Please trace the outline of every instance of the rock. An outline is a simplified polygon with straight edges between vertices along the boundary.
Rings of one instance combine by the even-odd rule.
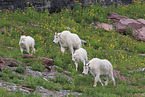
[[[127,79],[123,76],[122,76],[119,74],[120,72],[116,70],[113,70],[114,75],[115,77],[125,81],[127,81]],[[129,80],[128,82],[130,82]]]
[[[39,25],[31,21],[32,22],[27,23],[31,26],[36,27],[43,27]]]
[[[2,57],[0,57],[0,67],[5,67],[6,65]]]
[[[143,24],[145,24],[145,20],[143,19],[137,19],[137,21]]]
[[[41,60],[42,59],[43,60],[43,64],[46,64],[48,66],[52,66],[52,63],[55,61],[53,59],[49,59],[45,57],[40,57],[32,55],[27,54],[23,54],[23,58],[31,58],[29,59],[39,58]]]
[[[0,81],[0,87],[2,87],[2,83]]]
[[[24,94],[29,94],[31,93],[27,90],[21,88],[18,90],[23,91]]]
[[[114,12],[110,12],[108,18],[109,20],[115,23],[119,21],[119,20],[123,18],[127,18],[127,17],[120,15]]]
[[[9,34],[13,27],[14,28],[15,28],[21,31],[21,34],[29,35],[22,29],[24,27],[22,26],[12,26],[6,29],[7,28],[1,28],[0,30],[1,34],[4,34],[6,30],[6,33]],[[8,49],[11,49],[15,47],[13,47],[8,47]]]
[[[78,97],[78,96],[83,94],[81,93],[75,92],[69,91],[71,90],[66,90],[54,91],[48,90],[41,86],[39,87],[38,87],[36,91],[35,90],[34,95],[36,92],[42,95],[42,97],[50,97],[48,96],[57,97],[67,97],[72,95],[76,97]]]
[[[143,41],[145,41],[145,25],[144,27],[137,29],[133,30],[133,32],[136,36],[137,39]]]
[[[45,77],[43,79],[49,82]]]
[[[120,50],[114,50],[115,53],[122,51]]]
[[[57,79],[55,77],[50,75],[50,77],[48,74],[47,78],[52,79]]]
[[[145,54],[139,54],[137,55],[145,56]]]
[[[0,0],[0,10],[3,9],[9,9],[14,11],[15,9],[19,8],[24,9],[25,7],[25,0]]]
[[[114,25],[110,25],[106,23],[102,23],[96,22],[94,23],[97,27],[104,28],[104,30],[109,31],[114,29],[113,26]]]
[[[74,0],[52,0],[50,4],[51,4],[49,10],[50,8],[50,13],[54,12],[58,12],[62,10],[61,9],[65,7],[65,8],[72,9],[74,6]]]
[[[110,12],[109,16],[108,17],[110,21],[114,22],[114,23],[116,26],[116,30],[119,31],[119,32],[124,34],[125,35],[132,33],[131,35],[134,37],[135,37],[135,39],[143,41],[145,41],[145,20],[144,19],[140,19],[136,20],[132,19],[126,17],[113,12]],[[127,32],[127,29],[132,29],[132,32]]]
[[[24,87],[20,87],[23,89],[27,90],[31,92],[35,90],[30,88]]]
[[[16,71],[18,67],[10,67],[11,70]]]
[[[74,92],[70,90],[61,90],[57,91],[53,90],[52,91],[44,88],[45,87],[40,86],[36,86],[37,88],[35,90],[31,88],[29,88],[29,85],[22,83],[25,85],[21,85],[7,82],[3,82],[3,80],[0,80],[0,87],[7,89],[9,93],[13,92],[14,93],[18,91],[23,91],[24,94],[28,94],[33,93],[33,94],[37,93],[41,95],[43,96],[41,97],[51,97],[49,96],[56,97],[62,97],[69,96],[74,95],[72,96],[79,97],[77,96],[82,95],[82,93]],[[51,82],[48,80],[56,80],[56,74],[62,75],[62,76],[67,78],[70,83],[72,83],[73,79],[74,78],[72,78],[65,74],[67,74],[72,73],[64,70],[63,73],[60,73],[56,71],[51,72],[46,69],[46,71],[40,72],[32,70],[31,71],[32,67],[30,66],[26,66],[26,68],[25,66],[26,70],[24,74],[20,74],[16,72],[15,71],[16,67],[10,67],[13,71],[14,69],[13,73],[15,73],[19,75],[19,76],[23,76],[24,78],[29,75],[31,75],[33,77],[41,77],[48,82]],[[53,67],[59,67],[57,66],[53,65],[55,66]],[[24,82],[24,80],[20,80],[23,82]]]
[[[38,77],[42,76],[42,73],[41,72],[32,70],[28,67],[26,67],[26,76],[29,75],[31,75],[33,77]]]
[[[139,69],[131,71],[128,72],[130,73],[138,71],[145,71],[145,68],[139,68]]]
[[[11,67],[17,66],[19,63],[19,65],[23,63],[18,60],[11,58],[4,58],[0,57],[0,66],[3,65],[1,66],[6,66],[7,65]],[[2,62],[2,63],[1,64],[1,62]]]

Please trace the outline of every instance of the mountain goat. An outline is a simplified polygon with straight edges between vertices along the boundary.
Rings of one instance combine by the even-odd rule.
[[[91,73],[95,79],[94,85],[92,86],[96,87],[98,80],[100,82],[102,86],[104,86],[102,82],[101,83],[100,75],[106,75],[106,78],[105,85],[107,85],[109,80],[107,76],[108,74],[109,76],[112,80],[114,84],[115,87],[115,80],[113,76],[113,69],[112,65],[109,61],[105,59],[94,58],[88,62],[85,67],[83,71],[84,74],[88,74],[88,70],[90,70]]]
[[[35,42],[33,38],[29,36],[22,35],[20,39],[19,44],[21,52],[22,55],[23,53],[23,49],[26,48],[27,53],[30,54],[29,51],[30,48],[32,48],[32,53],[35,52],[35,47],[34,49]]]
[[[81,45],[81,40],[77,34],[74,34],[69,31],[64,31],[60,33],[55,33],[55,34],[54,38],[53,43],[58,43],[58,41],[61,47],[61,52],[65,53],[63,52],[65,52],[65,48],[69,48],[72,55],[74,51],[74,47],[75,49],[79,49],[80,48],[82,44]]]
[[[75,52],[72,56],[72,60],[75,62],[76,68],[76,72],[77,70],[79,61],[80,63],[81,61],[84,65],[83,69],[84,67],[85,69],[85,65],[87,61],[88,63],[88,59],[86,50],[82,48],[78,48],[80,49],[75,50]]]

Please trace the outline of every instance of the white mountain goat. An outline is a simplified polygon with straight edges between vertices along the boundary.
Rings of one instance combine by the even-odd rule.
[[[28,36],[22,35],[20,39],[19,44],[21,52],[22,55],[23,53],[24,48],[26,48],[27,53],[30,54],[29,51],[30,48],[32,48],[32,53],[35,52],[35,47],[34,49],[35,41],[32,37]]]
[[[82,44],[81,45],[81,40],[77,34],[72,33],[69,31],[64,31],[60,33],[55,33],[55,34],[54,38],[53,43],[58,43],[58,41],[61,47],[61,52],[65,53],[63,52],[65,52],[65,48],[69,48],[72,55],[74,51],[74,47],[75,49],[79,49],[80,48]]]
[[[84,74],[88,74],[89,69],[91,73],[95,79],[94,85],[92,86],[96,87],[98,80],[100,82],[102,86],[104,86],[102,82],[101,83],[100,75],[106,75],[106,78],[105,85],[107,85],[109,80],[109,78],[107,76],[108,74],[109,76],[112,80],[114,84],[115,87],[115,80],[113,76],[113,69],[112,65],[109,61],[105,59],[94,58],[88,62],[85,67],[83,71]]]
[[[83,68],[85,68],[85,65],[88,61],[87,53],[85,49],[81,48],[78,49],[74,51],[76,52],[72,55],[72,59],[75,63],[76,67],[76,72],[77,70],[79,61],[80,63],[81,61],[84,65]]]

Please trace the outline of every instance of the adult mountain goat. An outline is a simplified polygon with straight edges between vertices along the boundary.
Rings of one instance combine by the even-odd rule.
[[[83,69],[84,67],[85,69],[85,65],[87,61],[88,63],[88,59],[86,50],[82,48],[78,48],[80,49],[75,50],[75,52],[72,56],[72,60],[75,62],[76,68],[76,72],[77,70],[79,61],[80,63],[81,61],[84,65]]]
[[[23,49],[26,48],[27,53],[30,54],[29,51],[30,48],[32,48],[32,53],[35,52],[35,47],[34,49],[35,41],[32,37],[28,36],[22,35],[20,39],[19,44],[21,52],[22,55],[23,53]]]
[[[60,33],[55,33],[55,34],[54,38],[53,43],[58,43],[58,41],[61,47],[61,52],[65,53],[63,52],[65,52],[65,48],[69,48],[72,55],[74,51],[74,48],[77,49],[81,48],[82,43],[81,45],[81,40],[77,34],[72,33],[69,31],[64,31]]]
[[[113,69],[112,65],[109,61],[105,59],[94,58],[88,62],[85,67],[83,71],[84,74],[88,74],[89,69],[91,73],[95,79],[94,85],[92,86],[96,87],[98,80],[100,82],[102,86],[104,86],[102,82],[101,83],[100,75],[106,75],[106,78],[105,85],[107,85],[109,80],[107,76],[108,74],[109,76],[112,80],[114,84],[115,87],[115,80],[113,76]]]

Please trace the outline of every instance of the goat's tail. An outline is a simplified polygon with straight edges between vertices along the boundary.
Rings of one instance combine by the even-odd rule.
[[[87,42],[85,40],[81,40],[82,43],[83,41],[84,45],[87,45]]]

